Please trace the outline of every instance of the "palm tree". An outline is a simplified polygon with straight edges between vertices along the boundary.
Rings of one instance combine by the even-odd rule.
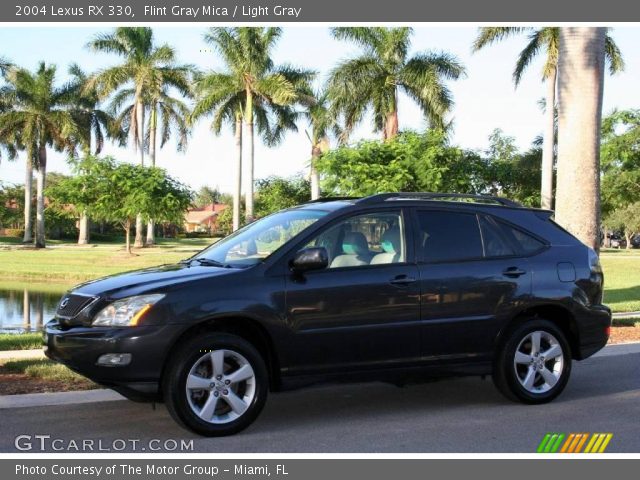
[[[196,101],[190,120],[191,124],[201,117],[212,116],[210,128],[215,135],[219,135],[225,123],[230,125],[234,133],[235,143],[235,149],[234,168],[235,176],[233,198],[233,231],[237,230],[241,225],[242,174],[242,129],[246,95],[246,89],[235,74],[228,70],[224,72],[210,72],[198,76],[195,83]],[[297,129],[295,122],[297,115],[289,106],[281,106],[267,103],[262,97],[258,97],[253,105],[255,121],[258,133],[270,147],[282,141],[285,131]],[[299,96],[305,95],[301,91]]]
[[[196,79],[195,86],[197,99],[190,119],[191,123],[204,116],[213,116],[210,128],[215,135],[219,135],[225,123],[231,124],[234,133],[235,147],[234,172],[235,176],[233,198],[233,231],[237,230],[240,226],[242,171],[242,114],[244,99],[244,90],[233,73],[227,72],[222,73],[210,72]]]
[[[486,46],[529,29],[528,43],[520,53],[513,74],[513,80],[517,88],[526,69],[530,65],[541,50],[547,51],[542,73],[543,80],[546,84],[545,107],[545,124],[543,138],[543,143],[541,191],[541,208],[551,209],[553,202],[553,172],[555,145],[555,115],[559,41],[560,27],[544,27],[537,29],[518,27],[481,27],[473,46],[474,51],[478,51]],[[606,56],[609,66],[610,73],[614,74],[624,69],[624,63],[618,47],[610,36],[606,34]]]
[[[558,183],[556,206],[556,220],[584,243],[598,251],[600,243],[600,139],[606,44],[606,28],[598,27],[560,27],[559,34],[558,92]]]
[[[444,80],[455,80],[464,75],[465,69],[454,56],[446,53],[423,52],[408,58],[412,28],[356,27],[336,27],[331,30],[336,39],[350,41],[362,47],[365,51],[359,56],[342,62],[331,71],[327,91],[334,111],[344,119],[345,135],[349,135],[353,129],[363,118],[368,109],[372,110],[375,132],[382,132],[384,139],[392,139],[398,132],[398,95],[401,90],[418,104],[432,127],[440,128],[445,126],[445,117],[454,103]]]
[[[281,28],[271,27],[267,28],[241,27],[233,28],[213,27],[205,37],[205,41],[214,47],[221,56],[226,66],[228,78],[225,87],[235,91],[232,102],[241,101],[242,109],[235,109],[233,116],[242,120],[246,137],[244,142],[247,150],[247,169],[248,175],[245,199],[247,221],[252,221],[254,216],[254,197],[253,193],[254,173],[254,124],[261,121],[264,127],[267,118],[259,119],[258,114],[265,116],[273,114],[280,118],[278,123],[282,126],[290,122],[290,111],[280,108],[292,105],[298,101],[302,85],[312,79],[315,74],[310,71],[289,66],[275,66],[271,57],[272,51],[282,32]],[[278,139],[276,135],[264,137],[268,143]],[[270,133],[282,134],[285,128],[281,128]]]
[[[311,200],[320,198],[321,195],[319,174],[316,168],[316,162],[321,156],[329,150],[330,142],[330,136],[334,136],[340,138],[341,134],[337,119],[331,110],[327,93],[321,92],[313,95],[313,100],[304,112],[311,131],[305,131],[311,145],[310,173],[311,187]]]
[[[124,144],[125,140],[121,132],[115,127],[113,115],[99,107],[100,99],[95,85],[89,86],[90,77],[76,64],[72,64],[69,68],[69,74],[72,79],[70,85],[71,92],[73,96],[73,113],[79,128],[80,137],[77,142],[86,157],[92,153],[97,155],[102,151],[106,137],[118,140],[120,144]],[[85,212],[80,212],[78,244],[89,244],[89,219]]]
[[[32,236],[33,227],[31,205],[32,207],[32,196],[33,166],[30,158],[27,158],[25,164],[25,203],[24,210],[25,226],[24,230],[23,243],[30,243],[33,241]],[[21,150],[20,141],[17,131],[6,131],[4,136],[0,138],[0,160],[3,158],[3,150],[7,159],[12,160],[17,159],[18,150]],[[0,87],[0,114],[11,110],[15,101],[14,91],[9,85],[5,86]],[[5,79],[5,76],[14,65],[8,60],[0,56],[0,76]]]
[[[0,114],[0,138],[12,138],[17,141],[16,132],[20,132],[19,144],[27,151],[27,159],[32,162],[37,171],[36,229],[35,246],[39,248],[45,247],[44,194],[46,179],[47,149],[52,147],[60,151],[65,150],[74,155],[76,142],[79,137],[79,130],[74,113],[67,107],[71,104],[72,94],[68,86],[58,88],[55,84],[56,68],[41,62],[35,73],[21,68],[11,69],[6,76],[8,86],[3,93],[6,98],[10,98],[13,104],[11,109]]]
[[[174,133],[178,136],[177,147],[178,152],[185,152],[190,130],[188,123],[191,112],[185,103],[181,100],[172,96],[166,86],[157,92],[149,92],[149,120],[146,133],[150,161],[152,166],[156,166],[156,158],[158,129],[160,129],[160,150]],[[147,228],[146,244],[152,246],[155,242],[154,232],[155,226],[154,220],[150,219]],[[185,71],[183,82],[184,89],[182,92],[184,96],[192,97],[190,82]]]
[[[179,91],[184,89],[183,77],[190,72],[191,66],[177,64],[175,50],[167,44],[155,46],[152,29],[147,27],[120,27],[111,32],[97,35],[88,45],[93,51],[118,54],[124,60],[122,64],[99,71],[88,84],[88,88],[96,87],[101,99],[116,93],[112,106],[123,105],[125,99],[131,96],[134,100],[119,114],[118,125],[129,134],[133,145],[139,156],[140,164],[144,166],[145,150],[145,111],[150,108],[151,94],[161,92],[166,88],[174,87]],[[142,216],[138,215],[136,222],[136,234],[134,246],[140,247],[144,245]]]

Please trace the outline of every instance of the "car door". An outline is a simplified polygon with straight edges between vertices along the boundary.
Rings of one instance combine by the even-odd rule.
[[[387,209],[352,215],[330,224],[310,240],[299,246],[325,247],[329,255],[329,265],[326,269],[298,274],[288,273],[286,281],[286,309],[287,321],[294,334],[289,350],[289,373],[329,372],[394,366],[417,360],[420,354],[420,312],[418,274],[404,212],[400,209]]]
[[[531,289],[531,274],[527,259],[517,253],[516,248],[505,241],[500,230],[486,219],[472,211],[423,209],[417,209],[415,213],[416,229],[416,251],[420,276],[422,339],[422,352],[424,360],[447,360],[456,361],[488,358],[492,351],[495,338],[503,322],[516,309],[519,302],[529,296]]]

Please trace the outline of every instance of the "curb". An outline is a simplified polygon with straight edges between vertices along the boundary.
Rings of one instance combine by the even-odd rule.
[[[9,359],[30,359],[45,358],[44,351],[41,349],[34,349],[32,350],[12,350],[0,351],[0,360]]]
[[[95,390],[62,392],[41,393],[12,395],[0,395],[0,410],[4,409],[49,406],[78,404],[111,401],[125,400],[125,398],[114,391],[107,389],[99,389]]]
[[[636,318],[640,318],[640,311],[635,311],[633,312],[623,312],[613,313],[612,316],[613,319],[623,319]]]

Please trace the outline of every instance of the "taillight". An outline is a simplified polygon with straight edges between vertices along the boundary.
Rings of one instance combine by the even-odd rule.
[[[600,263],[598,254],[592,248],[588,247],[587,246],[588,254],[588,260],[589,266],[591,271],[597,273],[602,273],[602,268]]]
[[[606,328],[605,326],[605,333],[607,337],[610,337],[611,333],[611,326],[607,326]]]

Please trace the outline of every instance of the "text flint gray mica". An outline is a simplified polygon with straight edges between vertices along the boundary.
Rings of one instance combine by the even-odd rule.
[[[437,1],[395,0],[391,2],[379,0],[259,0],[253,1],[225,0],[111,0],[18,0],[14,2],[0,2],[0,21],[5,22],[176,22],[205,22],[209,23],[252,22],[264,23],[327,22],[559,22],[597,22],[605,24],[615,22],[632,22],[640,20],[640,3],[627,0],[610,0],[606,2],[591,0],[570,1],[546,0],[527,2],[508,0],[459,0]]]

